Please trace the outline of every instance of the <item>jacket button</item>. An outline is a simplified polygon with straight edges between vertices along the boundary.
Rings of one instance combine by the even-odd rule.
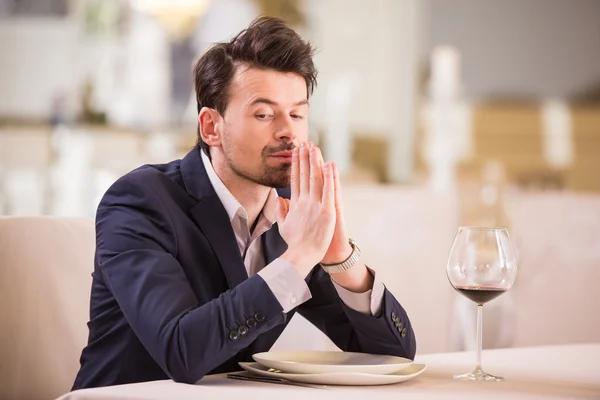
[[[248,333],[248,328],[244,325],[240,325],[237,331],[242,337]]]
[[[234,341],[239,339],[239,334],[237,330],[232,330],[229,334],[229,338]]]
[[[398,317],[394,311],[393,313],[392,311],[391,316],[392,321],[396,322],[397,320],[398,322]]]
[[[401,336],[404,337],[406,336],[407,332],[406,328],[403,328],[401,332]]]
[[[247,324],[248,328],[251,328],[255,326],[257,322],[256,319],[252,318],[250,318],[246,321],[246,326]]]
[[[256,313],[254,316],[254,317],[257,322],[261,322],[265,320],[265,316],[264,315],[260,313]]]
[[[398,328],[402,330],[403,328],[404,330],[404,323],[401,321],[400,320],[398,327]]]
[[[394,326],[395,324],[396,328],[402,329],[401,326],[401,321],[400,323],[397,319],[395,322],[394,320]]]

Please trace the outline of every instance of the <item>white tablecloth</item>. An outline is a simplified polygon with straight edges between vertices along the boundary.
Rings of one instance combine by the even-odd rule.
[[[483,367],[487,372],[506,377],[505,382],[465,382],[452,380],[452,374],[471,371],[475,353],[456,353],[434,354],[417,357],[416,361],[428,364],[427,371],[415,379],[396,385],[363,387],[333,387],[322,389],[233,380],[221,375],[208,376],[195,385],[178,384],[171,381],[159,381],[76,391],[63,396],[59,400],[108,399],[133,400],[160,399],[209,399],[213,400],[251,398],[257,400],[275,399],[280,400],[309,399],[314,400],[338,398],[347,400],[390,399],[431,399],[435,398],[454,399],[534,399],[600,399],[600,343],[556,346],[488,350],[483,352]]]

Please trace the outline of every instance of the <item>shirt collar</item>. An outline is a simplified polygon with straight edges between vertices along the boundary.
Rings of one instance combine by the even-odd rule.
[[[244,208],[231,193],[215,172],[210,160],[203,150],[201,150],[201,156],[209,179],[217,195],[225,209],[231,222],[238,214],[245,219],[247,219],[247,213]],[[275,217],[276,203],[278,194],[275,188],[271,189],[261,212],[271,225],[275,222],[276,218]]]

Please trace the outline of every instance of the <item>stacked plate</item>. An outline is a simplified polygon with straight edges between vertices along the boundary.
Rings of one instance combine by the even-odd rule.
[[[415,364],[409,359],[393,356],[346,352],[312,351],[284,351],[282,352],[267,352],[255,354],[252,358],[257,362],[251,363],[240,363],[240,366],[250,373],[261,376],[284,379],[294,382],[329,385],[351,385],[355,386],[380,385],[399,383],[416,377],[426,370],[426,364]]]

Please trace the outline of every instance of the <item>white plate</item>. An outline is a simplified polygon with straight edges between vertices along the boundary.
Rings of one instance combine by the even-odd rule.
[[[387,374],[399,371],[411,365],[413,360],[394,356],[347,352],[333,351],[282,351],[278,352],[266,352],[254,354],[253,359],[264,366],[282,371],[287,373],[306,374],[311,374],[349,372],[376,374]]]
[[[239,363],[240,366],[250,373],[257,375],[283,379],[295,382],[326,385],[342,385],[359,386],[382,385],[393,384],[403,382],[413,378],[424,372],[426,368],[426,364],[412,364],[402,370],[392,374],[374,374],[356,373],[352,372],[348,373],[301,374],[297,374],[278,372],[274,372],[267,367],[258,363]]]

